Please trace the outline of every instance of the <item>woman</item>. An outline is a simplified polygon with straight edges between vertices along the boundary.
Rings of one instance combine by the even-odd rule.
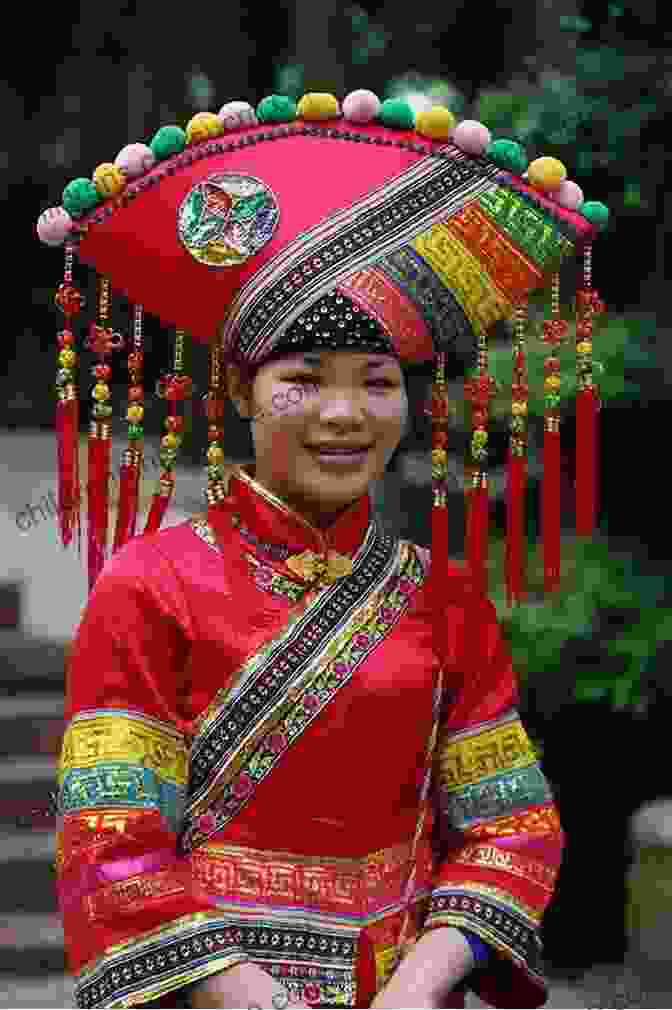
[[[524,191],[531,220],[544,214],[523,182],[513,185],[493,166],[440,143],[439,112],[428,148],[409,138],[409,123],[362,127],[362,95],[342,105],[358,135],[318,129],[265,131],[233,102],[244,140],[229,147],[208,144],[190,123],[193,159],[176,158],[160,137],[151,149],[167,163],[149,184],[86,219],[78,251],[134,300],[212,343],[208,510],[183,524],[129,539],[98,572],[69,660],[65,736],[60,768],[59,898],[79,1006],[286,1006],[433,1007],[462,1006],[467,983],[495,1007],[541,1006],[545,999],[538,929],[554,885],[564,840],[553,799],[516,709],[517,683],[493,607],[474,575],[414,544],[385,534],[372,512],[369,492],[400,443],[409,416],[403,366],[434,357],[436,333],[454,346],[472,324],[480,329],[484,302],[452,292],[430,253],[434,240],[446,245],[456,208]],[[255,462],[223,479],[220,389],[224,383],[240,415],[250,420]],[[306,96],[298,110],[304,121],[324,119],[330,96]],[[101,512],[97,497],[90,499],[90,560],[96,569]],[[287,106],[275,99],[260,103],[258,119],[274,122]],[[502,313],[509,270],[500,258],[493,268]],[[90,461],[98,465],[106,432],[94,421]],[[577,242],[591,233],[587,219],[566,212]],[[162,457],[168,486],[176,438],[166,438]],[[164,389],[184,387],[178,356]],[[483,280],[486,263],[464,253],[463,262]],[[329,170],[331,187],[303,186]],[[231,128],[231,108],[224,107],[218,121]],[[444,442],[438,441],[435,462],[440,472]],[[502,223],[501,250],[512,248]],[[138,357],[129,364],[136,390]],[[166,427],[179,433],[175,410]]]

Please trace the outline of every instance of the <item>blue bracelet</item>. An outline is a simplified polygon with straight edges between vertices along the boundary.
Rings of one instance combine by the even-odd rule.
[[[469,944],[472,951],[475,963],[475,967],[479,967],[488,961],[490,954],[490,946],[483,941],[479,936],[469,930],[458,927]]]

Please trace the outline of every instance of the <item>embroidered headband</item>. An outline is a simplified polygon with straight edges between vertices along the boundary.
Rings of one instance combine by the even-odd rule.
[[[59,335],[58,407],[59,517],[64,546],[80,528],[81,494],[77,455],[78,403],[74,325],[84,300],[73,284],[74,256],[100,273],[98,319],[91,324],[85,346],[97,353],[88,457],[88,586],[92,588],[106,556],[109,501],[111,409],[109,385],[113,353],[129,347],[128,444],[122,465],[114,551],[136,534],[139,477],[143,454],[143,313],[150,312],[177,331],[173,369],[160,380],[157,394],[171,403],[161,454],[162,471],[144,532],[159,529],[171,496],[183,422],[176,406],[194,391],[182,364],[186,334],[211,346],[210,390],[204,400],[209,422],[207,502],[214,504],[225,496],[221,423],[225,397],[222,364],[235,359],[256,367],[276,352],[322,346],[395,353],[403,364],[436,362],[432,396],[433,566],[440,584],[438,559],[447,558],[446,451],[449,413],[444,375],[446,351],[477,350],[477,371],[464,390],[473,407],[466,557],[476,586],[486,592],[488,407],[496,386],[488,371],[487,334],[498,320],[515,317],[507,535],[507,585],[510,604],[525,599],[523,563],[527,392],[525,365],[525,316],[528,295],[550,284],[553,292],[552,318],[546,321],[543,535],[546,592],[558,592],[560,567],[559,448],[560,363],[554,350],[570,331],[560,316],[558,267],[571,253],[584,255],[583,286],[576,295],[577,405],[577,533],[590,536],[595,524],[597,394],[593,384],[592,317],[605,309],[591,285],[592,244],[609,219],[604,203],[586,201],[557,158],[541,157],[531,162],[517,141],[493,138],[481,122],[456,122],[450,110],[439,105],[416,115],[407,103],[359,90],[340,103],[333,95],[306,94],[297,105],[284,95],[265,98],[254,110],[245,102],[230,102],[217,113],[198,113],[186,127],[163,126],[148,145],[131,144],[87,179],[76,179],[64,189],[62,206],[43,212],[36,227],[41,241],[50,246],[65,246],[65,277],[55,297],[66,323]],[[126,340],[108,325],[111,287],[133,303],[132,339]]]

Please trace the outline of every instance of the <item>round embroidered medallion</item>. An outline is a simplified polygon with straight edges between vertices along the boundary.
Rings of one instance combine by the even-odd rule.
[[[228,267],[242,264],[271,240],[279,220],[279,208],[276,196],[264,182],[251,176],[229,173],[213,174],[191,189],[181,204],[178,216],[178,230],[181,243],[198,262],[214,267]]]

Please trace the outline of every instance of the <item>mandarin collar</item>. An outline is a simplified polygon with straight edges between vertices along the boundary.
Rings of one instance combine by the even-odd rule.
[[[228,493],[224,503],[230,511],[237,513],[247,529],[254,533],[260,542],[288,547],[292,555],[308,550],[324,556],[328,551],[352,557],[360,547],[364,539],[371,520],[371,501],[368,492],[360,497],[341,513],[327,529],[322,531],[276,494],[268,489],[247,470],[254,470],[254,464],[236,466],[229,477]],[[218,507],[210,506],[209,514]]]

